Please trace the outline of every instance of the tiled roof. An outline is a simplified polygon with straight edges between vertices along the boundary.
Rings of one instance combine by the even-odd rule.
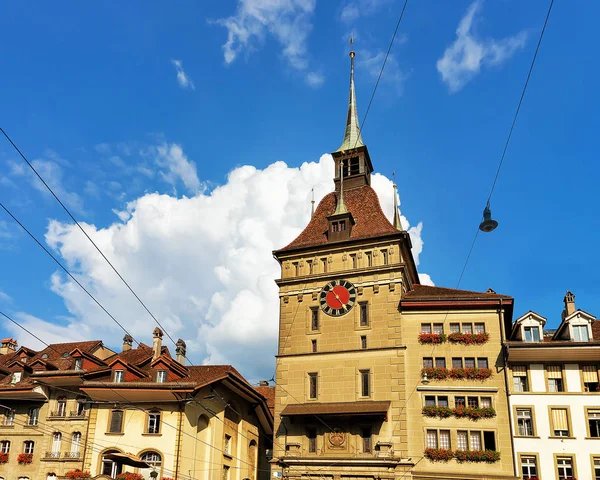
[[[152,357],[153,354],[152,347],[148,346],[141,342],[138,347],[125,351],[120,352],[113,355],[105,359],[105,363],[109,364],[118,359],[136,365]]]
[[[257,386],[259,387],[254,387],[256,391],[265,397],[267,401],[267,404],[272,413],[274,413],[275,403],[275,386]]]
[[[444,300],[451,299],[456,300],[493,299],[512,299],[512,297],[495,293],[469,291],[467,290],[461,290],[416,284],[413,289],[405,294],[402,300]]]
[[[77,348],[85,352],[89,353],[102,344],[102,340],[93,340],[91,341],[61,343],[51,344],[47,347],[37,353],[29,362],[30,363],[38,359],[47,362],[49,362],[58,367],[58,369],[63,370],[69,369],[72,366],[73,360],[69,355],[70,352]],[[46,354],[48,357],[43,358]]]
[[[191,366],[187,367],[189,371],[189,376],[186,378],[199,384],[206,384],[211,382],[218,378],[225,376],[229,373],[231,373],[238,377],[242,380],[247,383],[246,379],[231,365],[204,365],[200,366]]]
[[[376,193],[370,186],[366,185],[344,192],[344,199],[347,209],[352,215],[356,223],[352,228],[350,240],[362,239],[398,233],[397,229],[389,222],[382,210]],[[334,213],[336,206],[336,195],[333,191],[322,199],[309,223],[299,236],[288,245],[278,251],[282,252],[295,249],[322,245],[327,243],[328,217]]]

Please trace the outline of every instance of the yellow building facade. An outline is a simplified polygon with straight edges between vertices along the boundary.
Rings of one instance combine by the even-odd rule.
[[[420,285],[407,231],[403,230],[397,207],[391,223],[385,216],[369,180],[374,167],[359,130],[353,79],[354,52],[352,58],[349,105],[343,145],[333,154],[335,191],[321,201],[305,229],[292,243],[273,253],[281,265],[279,343],[277,356],[273,474],[284,478],[309,479],[315,476],[329,480],[422,478],[427,479],[467,479],[515,478],[506,394],[502,346],[505,324],[512,314],[512,299],[492,293],[466,292]],[[436,344],[428,343],[427,330],[440,336]],[[483,330],[485,341],[473,344],[470,338],[481,339],[473,329]],[[445,338],[459,325],[453,342]]]

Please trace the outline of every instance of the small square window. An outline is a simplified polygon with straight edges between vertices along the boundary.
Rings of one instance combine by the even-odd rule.
[[[366,349],[367,347],[367,337],[365,336],[361,336],[361,347],[362,349]]]
[[[450,326],[450,333],[460,333],[460,324],[458,323],[451,323]]]
[[[468,406],[472,408],[478,408],[479,406],[479,401],[478,397],[468,397]]]
[[[462,326],[462,333],[468,334],[472,334],[473,333],[472,328],[472,324],[470,323],[463,323]]]
[[[458,357],[453,357],[452,360],[452,368],[459,369],[463,368],[463,362],[462,358]]]
[[[464,360],[464,364],[465,368],[475,368],[475,359],[473,358],[465,358]]]
[[[438,399],[438,406],[443,407],[448,407],[449,405],[447,396],[439,396]]]
[[[319,328],[319,310],[317,307],[313,307],[312,309],[311,307],[311,330],[315,331],[320,329]]]
[[[311,343],[312,353],[316,353],[317,351],[317,341],[318,340],[314,339],[310,341],[312,342]]]
[[[433,333],[436,334],[442,334],[444,333],[443,324],[433,324]]]
[[[435,406],[436,404],[436,397],[434,396],[425,396],[425,406]]]
[[[432,333],[432,329],[431,324],[427,323],[423,323],[422,325],[421,323],[421,333],[426,333],[428,334]]]
[[[423,368],[433,368],[433,358],[431,357],[424,357],[423,360]]]
[[[165,383],[167,380],[167,371],[165,370],[160,370],[158,371],[157,372],[157,383]]]
[[[485,324],[483,323],[475,323],[474,326],[474,331],[476,334],[480,334],[485,333]]]
[[[435,360],[435,364],[436,368],[446,368],[446,361],[444,357],[436,357]]]
[[[123,379],[123,370],[115,370],[113,375],[114,383],[122,383]]]
[[[466,406],[466,400],[464,396],[456,396],[454,397],[455,401],[455,407],[457,408]]]
[[[477,360],[477,367],[480,369],[488,369],[488,359],[485,357],[479,357]]]

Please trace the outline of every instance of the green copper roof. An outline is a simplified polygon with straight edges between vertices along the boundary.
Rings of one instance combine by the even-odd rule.
[[[350,87],[346,125],[344,137],[344,141],[337,151],[342,151],[365,145],[364,144],[361,137],[359,120],[358,116],[354,83],[354,60],[355,52],[351,51],[350,54],[351,62],[350,83]]]

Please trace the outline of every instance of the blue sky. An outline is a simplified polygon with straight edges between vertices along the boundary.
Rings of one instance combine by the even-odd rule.
[[[175,337],[185,337],[196,361],[228,362],[248,364],[244,373],[253,378],[270,377],[272,357],[256,360],[262,351],[275,352],[277,301],[272,279],[278,272],[268,252],[291,239],[306,223],[312,185],[319,198],[333,187],[328,156],[341,144],[347,99],[349,35],[354,33],[357,56],[356,77],[359,115],[363,116],[402,3],[390,0],[254,0],[211,2],[139,2],[93,5],[80,2],[4,4],[0,18],[2,77],[1,124],[89,230]],[[548,1],[410,1],[363,133],[377,172],[388,178],[395,170],[404,214],[411,222],[414,237],[423,241],[419,270],[441,286],[455,286],[483,209],[549,3]],[[501,225],[493,234],[480,235],[461,285],[464,289],[493,290],[515,296],[517,315],[531,309],[549,318],[549,327],[557,326],[565,290],[575,292],[577,306],[596,315],[600,310],[596,235],[600,229],[595,188],[600,171],[597,160],[598,104],[595,24],[600,8],[595,2],[556,2],[492,202],[492,212]],[[0,307],[49,340],[92,336],[118,348],[122,333],[70,284],[43,253],[3,214],[0,219]],[[70,226],[65,214],[32,177],[4,139],[0,144],[0,199],[71,267],[140,341],[150,342],[153,323]],[[0,332],[36,347],[36,342],[2,322]],[[237,331],[233,347],[247,353],[224,352],[233,328]],[[376,184],[388,192],[389,182],[381,176]]]

